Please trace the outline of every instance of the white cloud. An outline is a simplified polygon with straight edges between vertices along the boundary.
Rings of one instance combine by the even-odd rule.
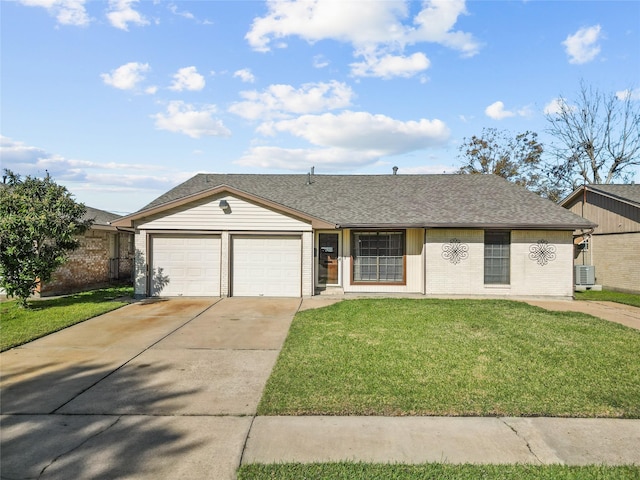
[[[199,111],[192,105],[179,101],[174,101],[169,103],[166,114],[160,113],[151,116],[155,119],[155,125],[157,129],[180,133],[196,139],[205,136],[230,136],[231,132],[226,128],[221,120],[212,118],[216,111],[215,105],[205,105]]]
[[[240,78],[243,82],[250,83],[254,83],[255,81],[255,77],[251,71],[251,70],[247,68],[236,71],[233,75],[233,77],[235,77]]]
[[[637,101],[640,100],[640,88],[635,88],[637,89],[626,89],[621,91],[617,91],[616,93],[616,97],[620,100],[622,101],[627,99],[627,98],[633,101]]]
[[[398,173],[403,174],[433,174],[454,173],[458,171],[460,167],[455,167],[448,165],[438,164],[440,165],[426,165],[410,167],[404,167],[400,168]]]
[[[170,87],[171,90],[178,91],[188,90],[193,91],[198,91],[203,89],[205,85],[205,77],[198,73],[195,66],[180,68],[177,73],[173,75],[174,81]]]
[[[244,118],[252,120],[263,118],[282,117],[291,114],[300,114],[311,113],[346,107],[350,105],[354,94],[351,88],[343,82],[331,81],[332,82],[307,83],[297,89],[290,85],[271,85],[264,92],[252,91],[240,92],[244,100],[231,105],[229,111]]]
[[[141,82],[145,79],[144,73],[148,72],[150,68],[149,64],[145,64],[136,62],[130,62],[111,71],[111,73],[104,73],[100,75],[104,82],[104,83],[118,89],[127,90],[132,90]],[[147,93],[155,93],[156,90],[149,90],[156,87],[151,87],[147,89]]]
[[[459,31],[452,31],[459,16],[467,14],[465,0],[432,0],[424,3],[422,11],[415,17],[414,22],[419,27],[409,33],[409,37],[413,43],[422,41],[438,43],[462,52],[463,56],[470,57],[478,53],[480,45],[471,34]]]
[[[295,171],[308,171],[310,166],[330,168],[336,170],[346,170],[355,167],[373,164],[379,160],[380,154],[374,151],[355,151],[347,149],[331,148],[288,149],[279,147],[265,146],[252,147],[245,155],[232,163],[243,166],[262,168],[274,168]]]
[[[497,101],[485,108],[485,114],[491,118],[496,120],[500,120],[506,118],[515,116],[515,113],[504,109],[504,103],[501,101]]]
[[[376,115],[366,112],[345,111],[337,115],[329,113],[321,115],[304,115],[295,119],[287,120],[266,124],[259,130],[264,133],[285,132],[308,141],[313,145],[366,152],[374,152],[378,155],[392,155],[442,145],[448,140],[450,133],[445,123],[437,119],[431,120],[424,119],[404,122],[384,115]]]
[[[286,37],[297,36],[311,43],[327,39],[353,44],[355,57],[365,56],[365,63],[355,64],[357,73],[363,71],[372,76],[377,70],[366,65],[379,65],[381,74],[390,76],[394,70],[400,69],[404,76],[417,67],[416,61],[422,66],[418,70],[424,70],[426,57],[402,56],[405,46],[425,42],[438,43],[459,51],[467,58],[478,53],[480,45],[471,34],[453,30],[459,16],[466,13],[464,0],[426,0],[422,9],[413,19],[409,17],[409,1],[382,2],[378,1],[366,2],[366,9],[361,2],[338,2],[330,0],[310,0],[306,1],[284,0],[271,0],[267,2],[268,12],[265,16],[256,18],[245,38],[256,51],[270,51],[273,41],[280,41]],[[387,55],[389,60],[403,59],[404,68],[382,65]],[[412,67],[407,69],[407,58],[413,62]],[[380,58],[375,63],[371,58]]]
[[[168,7],[168,8],[174,15],[183,17],[191,20],[195,20],[195,16],[190,12],[185,10],[181,11],[179,10],[178,9],[177,5],[172,3]]]
[[[380,57],[374,57],[365,58],[365,62],[355,63],[351,64],[353,75],[365,77],[379,77],[384,79],[388,79],[394,77],[410,77],[429,68],[430,62],[426,56],[421,52],[417,52],[410,56],[399,56],[387,54]]]
[[[383,115],[375,115],[365,112],[346,111],[340,114],[304,115],[295,119],[266,123],[259,128],[260,132],[269,135],[285,133],[307,141],[312,145],[308,148],[285,148],[274,146],[257,146],[252,148],[235,163],[239,165],[266,168],[275,168],[299,171],[307,170],[311,165],[336,170],[348,170],[352,168],[380,163],[383,157],[402,154],[443,145],[448,141],[451,132],[441,120],[400,121]]]
[[[86,26],[90,23],[90,19],[85,9],[85,0],[21,0],[21,4],[28,6],[42,7],[47,9],[50,14],[55,16],[58,23],[65,25]]]
[[[313,64],[314,68],[318,68],[318,69],[327,67],[330,63],[326,58],[325,56],[320,54],[313,57]]]
[[[140,26],[148,25],[149,21],[141,14],[137,11],[133,9],[133,6],[138,3],[138,0],[109,0],[109,11],[106,16],[113,27],[123,30],[128,31],[129,24],[134,24]]]
[[[86,180],[89,176],[108,175],[115,177],[122,176],[122,172],[131,172],[136,170],[145,171],[149,169],[149,165],[143,164],[133,164],[110,162],[104,163],[75,159],[69,159],[57,154],[52,154],[38,147],[31,146],[4,136],[0,136],[0,155],[3,161],[3,167],[22,175],[43,176],[47,172],[56,180]],[[117,173],[98,173],[103,171],[117,171]],[[156,169],[163,170],[163,166]]]
[[[485,114],[489,117],[495,120],[500,120],[511,117],[519,116],[523,117],[527,117],[531,116],[532,112],[530,107],[528,106],[523,107],[515,111],[505,109],[505,104],[501,101],[497,101],[485,108]]]
[[[583,64],[594,60],[601,50],[598,42],[601,37],[601,28],[599,24],[594,26],[581,28],[574,34],[569,36],[562,43],[565,47],[566,52],[569,57],[569,63],[576,64]]]

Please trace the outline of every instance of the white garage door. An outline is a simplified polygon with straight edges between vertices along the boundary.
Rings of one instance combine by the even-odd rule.
[[[156,296],[220,296],[220,237],[210,236],[183,235],[177,236],[158,235],[151,238],[152,268],[150,282],[151,295]]]
[[[274,296],[297,297],[301,296],[301,238],[284,236],[247,236],[247,237],[233,237],[232,284],[232,296]]]

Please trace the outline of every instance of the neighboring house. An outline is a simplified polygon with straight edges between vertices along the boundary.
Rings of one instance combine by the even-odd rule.
[[[640,293],[640,184],[631,184],[621,185],[606,184],[582,186],[560,203],[567,209],[597,224],[593,234],[579,239],[576,245],[575,265],[595,265],[595,282],[607,289],[636,293]]]
[[[102,210],[86,207],[85,220],[90,219],[94,221],[92,226],[80,238],[80,247],[69,254],[68,260],[56,270],[50,280],[41,284],[36,292],[41,296],[47,296],[65,294],[105,286],[115,281],[123,281],[131,278],[134,255],[133,230],[119,229],[109,223],[120,216]]]
[[[490,175],[303,175],[199,174],[163,195],[139,211],[116,221],[112,224],[136,230],[135,292],[140,296],[307,296],[319,293],[418,293],[428,295],[573,297],[573,231],[593,228],[593,224],[561,207],[499,177]]]

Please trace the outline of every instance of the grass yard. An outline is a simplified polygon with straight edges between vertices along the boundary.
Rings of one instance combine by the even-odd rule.
[[[605,301],[610,301],[633,306],[640,307],[640,295],[603,290],[604,291],[598,291],[589,290],[581,292],[575,292],[575,299],[578,300]]]
[[[392,415],[617,417],[640,419],[640,331],[575,312],[553,312],[518,302],[497,300],[360,299],[346,301],[324,308],[299,312],[293,322],[287,339],[267,385],[258,409],[259,415]]]
[[[265,480],[269,479],[288,480],[320,480],[373,479],[384,480],[388,479],[419,480],[435,479],[442,480],[516,480],[628,480],[640,478],[640,466],[607,466],[517,465],[480,465],[424,464],[420,465],[341,463],[330,463],[328,464],[274,464],[268,465],[254,464],[242,466],[238,472],[238,480]]]
[[[15,301],[8,301],[0,303],[0,352],[14,347],[115,309],[127,304],[127,301],[115,301],[119,297],[131,297],[133,293],[133,287],[115,287],[85,292],[73,295],[52,299],[33,300],[29,302],[30,308],[26,309],[20,308]]]

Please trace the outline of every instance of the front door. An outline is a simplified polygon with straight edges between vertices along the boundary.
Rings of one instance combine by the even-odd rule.
[[[318,244],[318,284],[323,285],[339,285],[339,234],[335,233],[319,233]]]

